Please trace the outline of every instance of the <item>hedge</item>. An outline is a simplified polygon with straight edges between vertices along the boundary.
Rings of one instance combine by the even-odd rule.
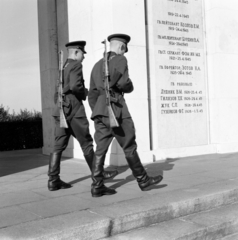
[[[18,150],[23,149],[39,148],[43,146],[42,120],[41,118],[40,120],[24,121],[2,122],[0,122],[0,151]]]

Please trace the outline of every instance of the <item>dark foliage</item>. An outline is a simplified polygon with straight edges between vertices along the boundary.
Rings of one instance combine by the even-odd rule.
[[[16,113],[10,114],[9,109],[5,109],[1,104],[0,109],[0,151],[17,150],[22,149],[39,148],[43,146],[42,120],[42,116],[40,112],[35,111],[31,112],[27,110],[20,110],[20,114],[14,114]]]
[[[22,110],[21,108],[20,113],[16,114],[15,112],[11,113],[13,114],[9,113],[9,108],[6,108],[2,105],[0,105],[0,122],[7,122],[24,121],[31,121],[40,120],[42,119],[42,115],[41,113],[34,110],[35,111],[29,111],[26,109]]]

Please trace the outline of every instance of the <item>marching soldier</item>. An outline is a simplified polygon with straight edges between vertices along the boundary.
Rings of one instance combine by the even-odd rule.
[[[108,41],[110,42],[110,51],[108,54],[109,75],[110,81],[109,83],[111,96],[118,101],[111,102],[111,104],[120,127],[110,128],[108,113],[106,105],[106,96],[103,79],[104,81],[103,59],[99,60],[94,66],[91,73],[90,86],[88,99],[92,112],[91,120],[94,120],[95,130],[96,151],[94,157],[92,169],[92,179],[93,181],[91,189],[92,197],[99,197],[103,195],[109,195],[117,193],[114,189],[107,188],[104,184],[103,173],[103,168],[106,154],[109,146],[114,137],[115,137],[122,148],[129,166],[131,169],[134,176],[137,180],[138,184],[142,191],[147,191],[154,185],[159,183],[164,178],[160,175],[153,177],[149,177],[146,172],[141,162],[137,152],[137,144],[135,140],[135,130],[133,121],[124,98],[124,93],[131,93],[133,90],[133,84],[129,77],[128,72],[127,60],[123,53],[128,51],[127,45],[130,40],[130,36],[123,34],[113,34],[108,37]]]
[[[89,123],[87,119],[83,103],[86,99],[88,92],[84,85],[83,70],[82,62],[84,58],[86,41],[77,41],[73,42],[70,42],[65,45],[67,47],[68,57],[64,65],[63,78],[63,110],[68,124],[68,128],[60,128],[60,117],[59,108],[57,103],[58,99],[58,93],[56,88],[54,99],[56,105],[53,114],[55,121],[55,138],[53,152],[50,156],[48,174],[49,178],[48,185],[48,189],[51,191],[62,189],[70,188],[71,185],[62,181],[59,176],[60,172],[60,163],[62,152],[66,149],[71,135],[77,139],[82,149],[86,161],[91,171],[92,168],[92,162],[94,157],[93,140],[89,131]],[[113,177],[117,174],[117,171],[107,172],[103,171],[103,178],[106,179]]]

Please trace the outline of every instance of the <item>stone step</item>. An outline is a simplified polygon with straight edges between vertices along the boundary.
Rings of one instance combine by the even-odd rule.
[[[103,238],[110,240],[146,240],[150,239],[157,240],[199,240],[209,239],[210,240],[237,240],[238,232],[238,203],[234,203],[229,205],[224,206],[210,210],[175,219],[150,226],[146,228],[137,229],[121,234],[113,236],[108,238]]]
[[[67,239],[95,240],[119,234],[136,229],[146,227],[159,223],[164,224],[168,221],[173,221],[176,227],[176,223],[182,224],[186,220],[178,220],[178,219],[198,213],[224,206],[230,206],[238,201],[238,179],[231,179],[223,181],[198,185],[187,188],[175,190],[167,192],[153,194],[142,197],[97,207],[60,215],[54,217],[44,218],[0,229],[0,239],[39,239],[43,240],[60,239]],[[202,227],[200,231],[205,231]]]
[[[234,233],[236,234],[232,234],[220,239],[221,240],[238,240],[238,233]]]

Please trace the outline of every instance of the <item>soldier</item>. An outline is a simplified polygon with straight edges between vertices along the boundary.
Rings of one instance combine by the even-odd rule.
[[[134,124],[126,104],[124,97],[124,93],[129,93],[133,91],[133,84],[129,77],[128,72],[127,60],[123,53],[128,51],[127,45],[130,40],[130,36],[123,34],[113,34],[108,37],[108,41],[110,42],[110,51],[108,54],[108,60],[110,80],[109,84],[112,97],[116,98],[118,102],[111,102],[115,115],[119,123],[119,127],[114,128],[110,128],[108,114],[106,104],[106,99],[103,80],[104,79],[103,64],[103,59],[99,60],[94,66],[91,73],[89,96],[88,97],[89,104],[92,110],[92,114],[91,119],[94,120],[95,130],[95,134],[96,150],[93,162],[92,175],[92,179],[93,181],[91,189],[92,197],[99,197],[103,195],[109,195],[117,193],[114,189],[107,188],[104,184],[103,177],[103,168],[106,154],[109,146],[114,136],[123,149],[128,164],[131,169],[134,176],[137,180],[138,184],[142,191],[147,191],[154,185],[159,183],[164,178],[160,175],[153,177],[149,177],[146,172],[141,162],[137,152],[137,144],[135,140],[135,131]]]
[[[68,124],[68,128],[60,128],[59,112],[57,87],[55,92],[54,101],[56,105],[53,114],[55,121],[55,137],[53,153],[51,153],[49,161],[49,167],[48,174],[49,178],[48,185],[48,189],[52,191],[60,189],[70,188],[71,185],[62,181],[59,176],[60,170],[60,163],[62,152],[66,149],[71,135],[77,139],[82,149],[85,159],[91,171],[92,167],[92,163],[94,155],[93,144],[93,140],[89,131],[89,123],[87,119],[83,103],[86,99],[89,90],[85,89],[82,67],[82,62],[84,58],[86,41],[77,41],[73,42],[70,42],[65,45],[67,47],[68,57],[64,65],[63,78],[63,109]],[[117,171],[105,172],[104,170],[103,174],[104,180],[113,177],[117,174]]]

